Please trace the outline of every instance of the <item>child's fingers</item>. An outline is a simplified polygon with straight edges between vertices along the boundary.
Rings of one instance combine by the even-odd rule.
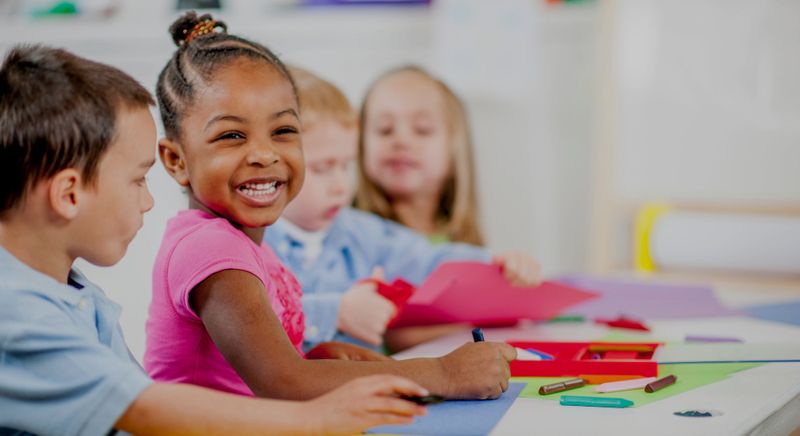
[[[509,385],[509,377],[504,377],[506,378],[501,379],[500,383],[501,391],[504,392],[508,389]]]
[[[394,316],[397,310],[397,306],[390,300],[380,295],[381,301],[381,310],[386,316],[390,318]]]
[[[518,255],[513,253],[504,257],[505,261],[503,265],[504,270],[508,276],[509,273],[516,274],[521,270],[521,263]]]
[[[504,343],[492,342],[497,347],[500,352],[502,356],[507,362],[511,362],[517,358],[517,353],[516,349],[508,344]]]
[[[537,285],[540,281],[540,270],[541,268],[538,262],[533,258],[527,255],[523,255],[521,258],[521,265],[522,267],[520,273],[522,279],[526,284],[531,285]]]
[[[384,281],[385,277],[385,272],[382,266],[375,266],[372,271],[371,278],[377,280]]]
[[[391,375],[381,375],[379,376],[374,376],[375,380],[370,385],[374,392],[386,395],[397,394],[415,396],[425,396],[429,395],[429,391],[417,383],[409,379],[403,377]]]
[[[367,343],[374,346],[380,345],[382,342],[382,338],[380,334],[370,331],[372,332],[365,332],[363,335],[362,340]]]
[[[397,397],[376,397],[370,399],[368,409],[369,413],[387,413],[401,416],[414,417],[412,416],[424,415],[426,412],[426,408],[410,401],[401,399]]]
[[[369,427],[374,427],[380,425],[394,425],[411,424],[413,421],[413,416],[409,416],[399,415],[388,413],[371,413],[369,416],[370,422]]]

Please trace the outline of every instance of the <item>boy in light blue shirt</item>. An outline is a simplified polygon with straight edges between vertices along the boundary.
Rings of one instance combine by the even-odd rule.
[[[25,265],[3,248],[0,248],[0,299],[0,338],[2,345],[0,352],[0,424],[6,428],[0,430],[0,434],[10,433],[9,427],[44,434],[105,434],[128,407],[152,382],[130,356],[118,325],[120,307],[105,297],[102,291],[75,270],[70,270],[67,283],[62,283]],[[69,359],[54,357],[57,353],[69,354]],[[35,406],[23,400],[26,396]]]
[[[293,271],[304,289],[303,306],[307,324],[304,346],[309,349],[324,341],[337,340],[375,347],[384,343],[392,350],[399,350],[447,332],[463,329],[463,326],[444,326],[385,330],[397,310],[390,301],[377,294],[374,283],[358,283],[363,279],[372,277],[391,281],[398,277],[414,284],[420,284],[441,262],[460,260],[492,261],[503,266],[507,278],[515,284],[533,285],[539,281],[539,267],[535,260],[520,252],[511,252],[493,257],[485,248],[459,243],[434,244],[424,236],[392,221],[349,207],[353,195],[357,141],[356,116],[348,100],[335,86],[307,71],[295,68],[291,71],[297,86],[303,124],[303,147],[306,160],[306,177],[300,193],[287,207],[282,218],[265,231],[265,240]]]
[[[119,261],[142,224],[143,214],[154,206],[144,176],[154,163],[155,125],[148,108],[154,103],[150,94],[131,77],[111,67],[80,58],[66,51],[38,46],[12,48],[0,68],[0,435],[17,434],[69,435],[105,435],[119,430],[139,434],[199,434],[354,433],[374,425],[407,422],[423,411],[413,403],[399,399],[399,395],[425,396],[429,393],[409,380],[391,376],[375,376],[357,380],[307,403],[245,398],[188,385],[153,383],[129,353],[119,326],[120,308],[72,266],[78,256],[96,265],[109,266]],[[375,412],[374,402],[387,405]]]

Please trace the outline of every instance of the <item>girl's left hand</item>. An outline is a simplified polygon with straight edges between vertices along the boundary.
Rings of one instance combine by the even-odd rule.
[[[367,361],[381,361],[392,360],[390,357],[372,350],[349,343],[333,341],[321,343],[309,351],[305,356],[308,359],[333,359],[344,360]]]
[[[521,251],[510,251],[493,256],[492,263],[502,267],[505,277],[513,286],[535,286],[541,283],[541,268],[539,263],[531,256]]]

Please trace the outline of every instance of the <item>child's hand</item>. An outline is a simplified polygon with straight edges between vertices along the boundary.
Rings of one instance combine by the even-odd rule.
[[[508,344],[493,342],[477,342],[465,344],[452,352],[440,358],[447,380],[448,391],[445,396],[452,399],[487,399],[499,397],[508,387],[510,375],[509,362],[516,358],[516,350]]]
[[[538,262],[532,257],[525,253],[518,251],[510,251],[493,256],[491,263],[502,266],[505,277],[512,285],[519,286],[537,286],[541,281],[541,268]]]
[[[304,419],[311,419],[317,422],[315,428],[310,429],[312,434],[353,434],[374,426],[390,424],[410,424],[414,417],[426,414],[425,407],[397,397],[401,395],[420,396],[428,396],[428,391],[414,382],[401,377],[389,375],[375,375],[356,379],[318,398],[303,404],[307,411],[304,415]]]
[[[387,356],[369,349],[352,344],[341,342],[332,341],[321,343],[305,354],[307,359],[332,359],[362,361],[381,361],[394,360]]]
[[[376,283],[364,282],[353,286],[343,296],[340,305],[337,326],[339,330],[357,339],[373,345],[378,345],[382,343],[382,337],[390,320],[395,316],[396,308],[393,303],[376,292]],[[377,267],[372,277],[379,280],[383,280],[383,271]]]

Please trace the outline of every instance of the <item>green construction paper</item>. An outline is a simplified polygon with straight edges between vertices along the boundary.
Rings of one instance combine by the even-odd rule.
[[[607,334],[601,338],[593,341],[594,342],[664,342],[653,337],[651,332],[639,331],[627,329],[610,328]]]
[[[538,390],[540,386],[576,378],[574,377],[513,377],[511,381],[528,383],[521,393],[519,397],[547,400],[558,401],[561,394],[574,395],[619,397],[630,400],[635,403],[633,407],[643,406],[668,397],[723,380],[737,372],[753,368],[762,365],[759,363],[722,363],[718,364],[669,364],[659,365],[659,376],[663,377],[672,374],[677,377],[677,382],[654,393],[646,393],[643,389],[602,394],[594,392],[594,385],[587,385],[583,387],[549,395],[539,395]]]

